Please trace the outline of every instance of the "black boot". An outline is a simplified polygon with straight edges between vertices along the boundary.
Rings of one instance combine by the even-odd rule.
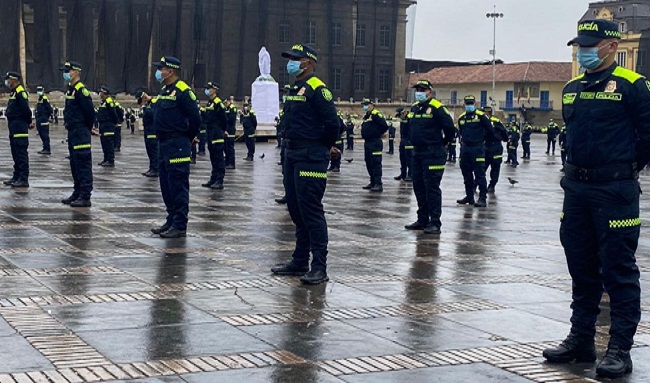
[[[156,228],[152,228],[151,231],[153,234],[158,235],[168,230],[171,226],[172,225],[165,224],[160,227]]]
[[[172,227],[169,228],[169,229],[159,234],[161,238],[182,238],[187,236],[186,231],[187,230],[183,230]]]
[[[72,194],[71,196],[65,199],[61,200],[61,203],[68,205],[69,205],[74,201],[78,199],[78,195]]]
[[[275,202],[279,204],[285,204],[287,203],[287,199],[286,196],[283,196],[283,197],[275,199]]]
[[[427,226],[427,224],[421,223],[418,221],[408,225],[405,225],[405,229],[410,230],[424,230]]]
[[[495,193],[495,185],[489,185],[487,190],[489,194],[490,193]]]
[[[328,277],[326,272],[320,270],[314,271],[312,270],[300,278],[300,281],[305,284],[314,285],[320,284],[329,281],[329,277]]]
[[[290,263],[278,265],[272,268],[271,269],[272,273],[276,275],[285,276],[303,276],[309,272],[309,267],[307,266],[302,267],[294,264],[293,262],[288,262]]]
[[[76,200],[71,202],[70,205],[72,207],[91,207],[91,201],[88,199],[80,198]]]
[[[441,234],[441,231],[439,226],[429,223],[431,224],[427,225],[423,232],[426,234]]]
[[[597,367],[596,372],[599,377],[613,378],[612,379],[621,377],[626,374],[632,372],[633,366],[629,350],[625,350],[617,347],[618,346],[609,346],[605,355]]]
[[[476,207],[486,207],[487,205],[487,203],[486,198],[482,197],[480,197],[476,203],[473,205]]]
[[[543,351],[543,355],[546,360],[551,363],[568,363],[574,360],[579,363],[592,362],[596,361],[596,354],[594,341],[593,337],[582,336],[570,333],[564,341],[558,346],[554,348],[548,348]]]
[[[370,190],[374,185],[370,184],[367,185],[362,187],[362,189],[366,190]]]
[[[469,197],[466,197],[462,199],[456,201],[457,203],[462,205],[469,204],[474,204],[475,202],[473,198]]]

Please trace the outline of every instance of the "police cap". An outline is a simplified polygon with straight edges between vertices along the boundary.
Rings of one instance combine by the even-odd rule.
[[[166,67],[174,69],[180,69],[181,63],[181,62],[178,58],[171,56],[163,56],[160,60],[160,61],[153,62],[152,65],[158,68]]]
[[[361,101],[361,105],[367,105],[371,104],[374,105],[375,103],[375,102],[368,98],[363,98],[362,103]]]
[[[139,105],[142,101],[143,97],[145,93],[145,91],[144,90],[140,90],[136,92],[135,97],[136,100]]]
[[[621,39],[621,33],[617,24],[611,21],[599,19],[597,20],[587,20],[583,21],[578,24],[578,35],[566,44],[569,46],[574,45],[585,47],[590,47],[594,46],[604,39],[609,39],[613,38],[617,39]]]
[[[66,61],[60,68],[60,70],[64,72],[68,72],[71,70],[81,71],[82,69],[81,64],[75,61]]]
[[[21,79],[21,75],[17,72],[11,71],[9,72],[7,72],[4,78],[5,80],[10,79],[19,80]]]
[[[483,111],[488,113],[492,113],[493,111],[492,107],[490,106],[486,106],[482,108]]]
[[[44,91],[44,87],[39,85],[39,87],[38,85],[36,89],[38,93],[39,90],[40,91]]]
[[[296,44],[288,51],[283,52],[282,55],[283,58],[296,59],[307,58],[313,60],[314,62],[318,62],[318,54],[317,50],[310,46],[305,44]]]
[[[219,90],[220,88],[219,84],[215,82],[211,81],[209,81],[206,86],[205,88],[208,89],[214,89]]]
[[[100,88],[100,92],[103,93],[110,94],[110,89],[105,85],[101,85]]]
[[[427,80],[420,80],[415,84],[414,84],[412,88],[419,89],[427,89],[432,90],[433,88],[432,84]]]
[[[474,104],[476,100],[475,96],[471,95],[468,95],[464,97],[464,103],[467,104]]]

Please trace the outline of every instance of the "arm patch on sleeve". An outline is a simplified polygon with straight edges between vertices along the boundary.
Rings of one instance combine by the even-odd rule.
[[[329,102],[330,101],[332,101],[333,97],[333,95],[329,89],[323,87],[321,92],[325,100]]]

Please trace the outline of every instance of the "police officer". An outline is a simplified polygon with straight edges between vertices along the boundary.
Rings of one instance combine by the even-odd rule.
[[[452,139],[455,130],[453,121],[447,109],[437,100],[433,98],[433,88],[430,82],[426,80],[420,80],[414,85],[416,102],[411,108],[409,115],[409,121],[410,141],[413,146],[413,188],[418,204],[417,221],[404,227],[408,230],[424,230],[424,234],[440,234],[441,230],[442,196],[440,185],[444,172],[447,154],[444,146]]]
[[[200,107],[199,103],[199,108],[202,120],[202,124],[201,125],[198,136],[198,142],[193,145],[193,158],[195,158],[197,154],[201,156],[205,156],[205,152],[206,144],[209,144],[207,136],[206,115],[206,107]]]
[[[5,113],[8,122],[10,147],[13,161],[14,161],[14,170],[12,178],[4,182],[5,185],[9,185],[13,187],[28,187],[29,169],[29,161],[28,152],[29,138],[28,129],[33,128],[32,119],[32,114],[28,100],[28,94],[20,81],[22,76],[16,72],[8,72],[4,78],[5,84],[10,90],[9,99]]]
[[[64,80],[68,83],[64,112],[64,122],[67,132],[71,170],[74,182],[73,194],[60,202],[75,207],[91,207],[90,199],[93,185],[91,141],[91,132],[95,119],[95,111],[90,93],[80,79],[82,68],[78,62],[68,60],[61,68]]]
[[[564,172],[564,168],[566,161],[566,126],[563,126],[560,131],[558,138],[559,143],[561,152],[561,158],[562,166],[561,171]]]
[[[333,146],[339,132],[339,121],[333,101],[333,95],[323,82],[314,75],[318,59],[316,50],[309,46],[297,44],[281,55],[289,60],[286,71],[297,79],[285,105],[285,135],[287,143],[284,171],[284,184],[287,197],[287,206],[292,220],[296,226],[296,245],[291,262],[271,268],[275,275],[302,275],[301,282],[309,284],[319,284],[329,280],[327,273],[328,233],[322,202],[327,182],[327,168],[330,154],[336,155],[337,151]],[[311,270],[309,264],[310,250],[312,255]]]
[[[135,129],[136,117],[135,112],[133,109],[129,108],[129,112],[130,130],[132,135],[135,134]]]
[[[117,123],[115,126],[114,142],[115,152],[121,152],[121,146],[122,138],[121,133],[122,129],[122,125],[124,121],[125,112],[122,106],[114,99],[116,114],[117,112]]]
[[[135,97],[137,102],[141,107],[142,114],[143,132],[146,152],[149,160],[149,167],[147,171],[141,174],[147,177],[159,177],[158,170],[159,166],[158,155],[158,142],[156,133],[154,127],[154,116],[153,107],[157,100],[141,90],[136,93]]]
[[[388,126],[382,113],[377,110],[373,101],[365,97],[362,103],[365,114],[361,128],[361,133],[364,140],[364,158],[370,179],[370,183],[362,188],[374,192],[383,192],[382,175],[382,160],[383,142],[381,137],[387,132]]]
[[[394,143],[396,135],[396,129],[393,124],[392,118],[389,117],[389,120],[387,121],[388,125],[388,142],[389,148],[387,152],[386,153],[390,155],[394,155]]]
[[[227,135],[225,138],[225,149],[224,147],[225,157],[226,169],[235,169],[235,151],[236,127],[238,111],[236,107],[232,102],[232,100],[228,99],[223,103],[226,109],[227,123]]]
[[[506,128],[496,116],[493,116],[493,110],[491,106],[487,106],[482,109],[492,124],[493,129],[486,138],[485,148],[486,174],[489,167],[490,171],[490,181],[488,185],[488,193],[494,193],[499,179],[501,166],[503,159],[503,146],[501,142],[508,142],[508,133]]]
[[[563,93],[563,117],[566,124],[567,159],[561,185],[564,190],[563,216],[560,228],[560,239],[564,248],[573,289],[571,328],[569,335],[558,347],[544,350],[543,356],[550,362],[567,363],[575,360],[579,362],[593,362],[597,359],[594,342],[596,323],[603,291],[608,293],[611,324],[607,351],[595,370],[600,377],[617,378],[633,370],[630,350],[641,315],[639,273],[635,257],[640,232],[639,203],[640,190],[637,172],[648,164],[650,155],[650,82],[641,75],[617,65],[615,60],[621,34],[616,23],[606,20],[585,20],[578,24],[578,36],[568,43],[577,46],[577,60],[587,71],[566,84]]]
[[[339,118],[339,132],[334,146],[339,152],[335,155],[331,155],[330,166],[328,170],[335,173],[339,173],[341,164],[342,157],[344,150],[344,145],[342,135],[344,133],[346,125],[343,120],[343,116],[341,112],[338,112],[337,114]]]
[[[346,134],[347,150],[354,150],[354,141],[355,135],[354,131],[355,127],[353,122],[352,121],[352,117],[348,115],[348,118],[346,124]]]
[[[519,165],[518,160],[517,150],[519,145],[520,135],[518,125],[517,123],[512,123],[509,133],[508,144],[508,161],[513,168],[515,168]]]
[[[466,196],[462,199],[456,201],[459,204],[472,204],[476,207],[483,207],[487,206],[487,184],[485,174],[485,144],[488,137],[494,136],[492,125],[490,121],[483,112],[475,109],[475,96],[469,95],[464,98],[465,108],[466,111],[460,116],[458,121],[460,142],[461,142],[460,161],[460,165],[464,180]],[[474,190],[477,185],[479,189],[479,197],[478,201],[474,202]]]
[[[408,182],[412,182],[412,157],[413,147],[410,141],[410,134],[408,116],[409,111],[404,108],[399,108],[395,111],[397,112],[396,117],[400,119],[400,142],[399,146],[400,168],[400,174],[393,179],[397,180],[403,180]]]
[[[547,128],[546,126],[547,140],[547,148],[545,154],[549,154],[550,151],[553,156],[555,152],[557,134],[559,134],[559,126],[555,123],[553,119],[550,119]],[[551,150],[552,147],[552,152]]]
[[[456,162],[457,154],[457,147],[458,129],[456,128],[453,136],[451,142],[448,143],[447,146],[448,155],[447,162],[455,163]]]
[[[284,107],[286,103],[286,98],[289,93],[291,89],[291,85],[287,83],[283,88],[279,90],[282,100],[280,111],[278,116],[276,119],[276,126],[278,138],[278,145],[280,148],[280,160],[277,164],[283,166],[284,164],[284,157],[286,146],[284,140],[284,128],[283,123],[284,111]]]
[[[46,94],[43,86],[38,86],[37,88],[38,100],[35,113],[37,130],[42,142],[42,150],[36,152],[39,154],[50,155],[51,153],[50,137],[49,132],[50,119],[53,113],[53,109]]]
[[[524,127],[522,131],[522,135],[521,139],[523,151],[523,156],[522,158],[526,159],[530,159],[530,145],[532,132],[532,128],[530,124],[528,123],[524,123]]]
[[[225,174],[224,147],[225,143],[225,137],[227,134],[227,122],[226,109],[221,100],[217,95],[220,86],[215,82],[210,81],[205,88],[205,93],[209,100],[205,108],[205,118],[206,136],[212,169],[210,178],[208,182],[201,185],[204,187],[220,190],[224,188],[223,182]]]
[[[58,107],[55,106],[53,109],[53,114],[54,124],[57,125],[58,125],[59,110]]]
[[[97,112],[96,117],[99,127],[100,140],[104,156],[103,161],[99,163],[100,166],[107,167],[114,167],[115,149],[114,139],[115,133],[115,126],[118,120],[115,103],[110,95],[110,89],[105,85],[101,85],[99,94],[102,101]]]
[[[240,116],[240,121],[243,127],[243,128],[247,150],[247,157],[244,158],[244,160],[249,161],[253,161],[255,152],[255,144],[256,136],[257,120],[256,116],[254,112],[251,108],[249,104],[244,104]]]
[[[181,61],[173,56],[163,56],[160,61],[152,63],[157,69],[155,73],[156,80],[163,84],[154,107],[154,126],[159,143],[159,176],[162,196],[166,206],[167,214],[166,222],[160,227],[150,230],[162,238],[177,238],[186,236],[189,208],[189,193],[190,155],[192,142],[200,129],[201,119],[194,92],[179,76]]]

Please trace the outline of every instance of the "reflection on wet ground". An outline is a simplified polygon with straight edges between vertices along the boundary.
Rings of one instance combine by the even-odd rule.
[[[543,382],[578,381],[594,377],[593,365],[554,366],[543,363],[541,349],[564,338],[569,328],[570,282],[558,236],[562,196],[559,184],[560,158],[543,156],[544,137],[533,137],[533,159],[516,169],[503,167],[502,178],[512,176],[521,182],[514,187],[501,183],[485,210],[455,205],[464,192],[458,164],[449,164],[443,180],[443,233],[439,238],[403,230],[403,225],[414,221],[416,208],[410,185],[392,180],[399,168],[398,156],[384,155],[384,193],[377,195],[360,190],[367,183],[362,149],[344,154],[355,161],[343,163],[342,173],[330,175],[325,204],[330,230],[329,284],[305,288],[295,279],[270,276],[269,266],[289,259],[293,248],[293,227],[285,209],[272,200],[282,193],[277,149],[271,144],[261,143],[254,163],[238,162],[238,168],[227,173],[224,191],[213,191],[198,186],[209,177],[209,159],[201,156],[193,167],[189,238],[167,241],[149,235],[149,228],[161,223],[165,215],[156,180],[140,176],[146,165],[142,135],[126,135],[114,169],[96,167],[93,208],[75,210],[58,203],[72,191],[61,127],[53,132],[53,156],[38,157],[38,137],[31,137],[31,187],[27,190],[0,189],[0,382],[240,382]],[[650,382],[650,321],[650,295],[644,289],[642,322],[633,354],[636,370],[621,382]],[[644,286],[650,279],[649,236],[644,231],[637,254]],[[12,166],[6,139],[0,140],[0,177],[9,178]],[[601,351],[607,341],[608,303],[603,301],[597,341]],[[642,211],[649,212],[649,201],[642,197]],[[642,175],[642,183],[647,189],[649,174]],[[95,159],[101,155],[96,141]]]

